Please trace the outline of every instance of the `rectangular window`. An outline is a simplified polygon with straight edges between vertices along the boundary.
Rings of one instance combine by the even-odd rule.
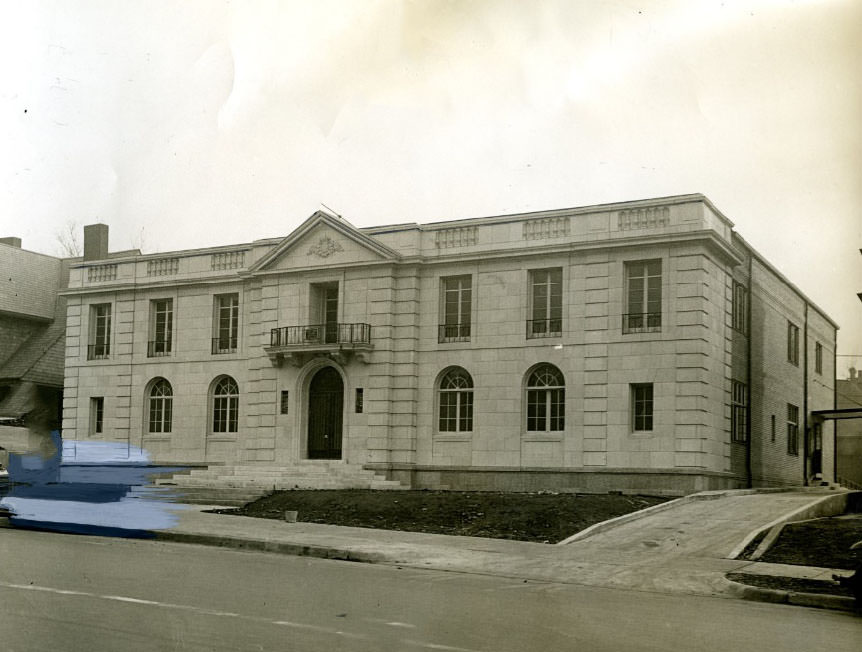
[[[172,342],[173,299],[158,299],[150,302],[150,334],[147,351],[148,357],[154,357],[167,356],[171,354]]]
[[[771,415],[771,442],[775,442],[776,440],[776,417],[773,413],[773,415]]]
[[[105,359],[109,357],[110,353],[111,329],[111,303],[95,304],[90,306],[90,322],[89,329],[90,341],[88,347],[88,360]]]
[[[442,297],[442,322],[439,327],[438,342],[469,341],[471,333],[472,284],[471,275],[443,278],[441,287]]]
[[[662,260],[657,260],[626,263],[626,312],[623,316],[622,333],[654,332],[660,332],[662,324]]]
[[[733,281],[732,325],[732,328],[743,334],[746,334],[747,316],[747,291],[746,287],[737,281]]]
[[[282,390],[280,397],[280,412],[283,416],[289,413],[289,390]]]
[[[787,408],[787,453],[790,455],[798,455],[798,431],[799,411],[797,406],[788,403]]]
[[[787,327],[787,351],[788,361],[798,367],[799,361],[799,328],[793,323],[788,320]]]
[[[732,441],[739,442],[743,442],[747,441],[747,425],[748,403],[747,385],[733,379],[732,384],[732,421],[731,425],[732,435]]]
[[[236,352],[238,339],[239,298],[237,292],[232,294],[216,295],[214,299],[214,336],[212,344],[212,354],[218,354],[231,353]]]
[[[99,434],[103,432],[104,406],[104,397],[91,397],[90,402],[90,434]]]
[[[823,347],[819,342],[815,342],[815,371],[818,375],[823,373]]]
[[[653,383],[646,384],[631,384],[632,408],[632,423],[633,431],[638,432],[653,431]]]
[[[533,338],[559,336],[562,334],[562,268],[553,268],[552,269],[534,270],[530,271],[530,299],[531,303],[530,318],[527,322],[527,338]]]
[[[363,413],[364,407],[364,388],[356,388],[355,393],[355,413]]]

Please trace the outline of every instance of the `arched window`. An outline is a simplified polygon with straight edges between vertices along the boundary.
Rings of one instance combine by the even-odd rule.
[[[452,367],[445,372],[441,378],[439,385],[439,432],[471,432],[473,428],[473,381],[469,374],[463,369],[459,367]]]
[[[169,382],[163,378],[158,378],[152,382],[147,396],[148,406],[148,426],[147,428],[149,433],[170,433],[172,428],[172,401],[173,399],[172,388]]]
[[[565,416],[565,382],[562,374],[555,366],[548,364],[542,364],[532,371],[527,381],[527,432],[538,432],[563,431]]]
[[[214,384],[212,392],[212,433],[234,433],[238,431],[238,405],[239,393],[236,381],[228,376],[223,376]]]

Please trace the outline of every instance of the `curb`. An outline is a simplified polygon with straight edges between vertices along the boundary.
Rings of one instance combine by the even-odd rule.
[[[311,557],[334,560],[367,563],[387,563],[390,559],[381,553],[351,551],[352,550],[274,541],[250,539],[222,536],[163,531],[156,531],[155,540],[162,541],[203,545],[217,547]]]
[[[809,593],[757,587],[736,582],[724,577],[726,591],[735,597],[747,600],[781,604],[828,609],[852,612],[858,612],[854,598],[834,595]]]

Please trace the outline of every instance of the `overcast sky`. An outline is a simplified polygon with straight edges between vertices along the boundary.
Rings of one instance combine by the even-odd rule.
[[[862,211],[862,3],[854,0],[720,2],[711,0],[425,1],[370,0],[241,2],[0,0],[0,236],[20,235],[26,249],[58,254],[57,234],[68,223],[109,223],[112,250],[141,246],[145,253],[234,243],[285,235],[324,203],[358,226],[433,221],[703,192],[735,223],[738,231],[839,323],[839,353],[839,377],[851,363],[862,366]]]

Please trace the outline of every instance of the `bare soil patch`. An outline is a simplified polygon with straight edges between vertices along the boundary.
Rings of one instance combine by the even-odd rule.
[[[400,491],[348,490],[292,490],[277,492],[234,510],[221,510],[219,512],[264,518],[282,519],[286,510],[297,510],[299,521],[305,522],[453,535],[486,537],[548,543],[556,543],[596,523],[665,502],[668,498],[651,496],[604,494],[471,492],[415,490]]]
[[[784,526],[777,540],[759,560],[766,562],[845,569],[855,569],[860,563],[860,551],[851,551],[850,547],[856,542],[862,540],[862,514],[848,514],[843,516],[824,518]]]

